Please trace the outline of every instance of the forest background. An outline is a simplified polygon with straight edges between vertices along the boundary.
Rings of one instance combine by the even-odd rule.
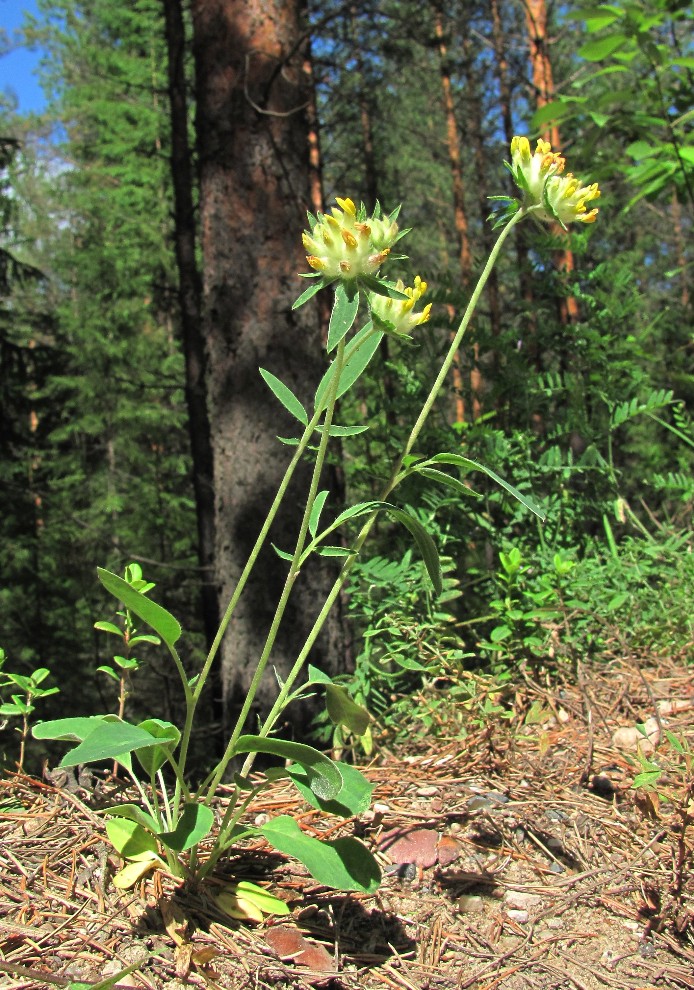
[[[332,508],[376,496],[491,245],[490,195],[511,192],[503,162],[514,133],[547,137],[582,178],[601,183],[599,222],[570,233],[522,227],[496,269],[445,393],[418,444],[423,455],[455,449],[493,469],[543,506],[544,525],[482,475],[466,475],[471,497],[422,479],[399,496],[431,531],[444,557],[445,593],[435,600],[421,563],[402,533],[382,522],[362,555],[315,663],[347,681],[377,719],[360,752],[400,733],[437,730],[444,707],[463,733],[466,718],[493,719],[504,713],[501,688],[529,669],[540,678],[594,659],[617,641],[652,655],[692,649],[692,342],[691,254],[694,187],[692,8],[676,0],[554,5],[543,1],[437,2],[280,3],[286,34],[262,47],[281,19],[264,3],[42,0],[24,28],[27,42],[40,46],[47,110],[19,115],[6,95],[0,108],[2,240],[0,258],[0,641],[7,669],[25,675],[44,667],[61,692],[35,701],[40,718],[117,709],[119,668],[108,636],[93,623],[115,617],[94,576],[97,564],[118,573],[135,561],[186,630],[189,669],[198,665],[288,452],[275,438],[292,427],[255,369],[261,364],[307,396],[320,376],[321,302],[301,322],[289,309],[300,290],[305,211],[327,209],[337,195],[401,210],[409,260],[392,264],[388,275],[426,278],[434,313],[410,347],[387,337],[340,417],[369,431],[345,438],[328,480]],[[199,748],[204,763],[243,694],[280,568],[269,550],[260,586],[238,621],[246,629],[223,654]],[[178,702],[162,655],[145,644],[127,711],[138,718],[138,691],[161,699],[160,717],[176,721]],[[333,571],[324,560],[289,618],[286,653],[311,611]],[[272,195],[251,179],[280,174]],[[14,759],[10,724],[5,733],[7,764]]]

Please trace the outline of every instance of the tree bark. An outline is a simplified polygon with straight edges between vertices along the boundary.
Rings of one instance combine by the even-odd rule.
[[[470,286],[472,270],[472,256],[469,237],[467,215],[464,196],[464,182],[461,161],[460,144],[453,97],[449,61],[442,14],[437,8],[434,15],[434,27],[439,58],[439,68],[442,91],[443,107],[446,126],[446,141],[452,182],[454,222],[458,243],[458,258],[463,288],[467,293]],[[464,422],[466,417],[461,356],[459,351],[455,357],[451,370],[455,400],[455,421]],[[475,388],[474,369],[471,388]],[[475,398],[473,393],[472,401],[474,406]],[[449,307],[449,317],[453,309]],[[453,328],[451,336],[456,332]]]
[[[552,100],[554,93],[553,75],[547,36],[547,11],[546,0],[525,0],[524,4],[536,107],[540,109]],[[560,322],[564,325],[577,321],[579,317],[578,301],[571,294],[558,298],[558,313]],[[554,252],[554,262],[558,271],[570,276],[575,267],[573,252],[568,248]],[[542,134],[543,139],[549,141],[555,151],[561,149],[559,127],[555,124]],[[552,228],[554,234],[561,236],[563,232],[559,224],[554,224]]]
[[[492,20],[492,37],[495,56],[495,71],[499,85],[500,107],[503,127],[507,148],[509,148],[514,134],[512,114],[512,92],[508,60],[506,54],[507,46],[499,6],[499,0],[490,0],[490,8]],[[514,238],[519,278],[520,294],[525,306],[525,318],[531,334],[536,334],[537,324],[525,229],[521,224],[514,232]],[[512,194],[516,195],[518,191],[509,177]]]
[[[304,67],[305,55],[301,0],[192,0],[193,15],[203,259],[203,323],[209,358],[207,378],[216,496],[216,579],[222,604],[229,600],[290,458],[286,447],[279,445],[277,434],[290,435],[295,427],[259,377],[259,365],[281,378],[303,401],[310,402],[323,368],[317,310],[310,304],[293,313],[291,305],[304,286],[295,273],[307,269],[300,238],[310,200],[307,114],[310,92]],[[228,717],[241,705],[264,643],[284,581],[287,566],[267,544],[239,603],[221,647],[223,697]],[[321,558],[303,568],[270,661],[281,677],[297,656],[336,572],[329,559]],[[270,539],[282,549],[291,550],[294,545],[308,487],[309,464],[298,469]],[[340,619],[334,614],[310,661],[331,674],[342,666]],[[266,709],[276,696],[276,682],[269,672],[258,696],[258,707]]]
[[[208,649],[212,644],[220,619],[217,589],[214,578],[215,532],[215,512],[213,482],[213,459],[207,403],[205,377],[207,363],[202,326],[202,284],[196,256],[197,229],[193,190],[194,180],[188,134],[188,104],[185,65],[186,40],[180,0],[164,0],[165,25],[168,60],[168,83],[171,125],[171,165],[174,196],[175,248],[179,282],[178,296],[185,366],[185,392],[187,405],[198,539],[198,557],[201,575],[201,599],[204,630]],[[219,690],[213,690],[213,698],[219,699]]]

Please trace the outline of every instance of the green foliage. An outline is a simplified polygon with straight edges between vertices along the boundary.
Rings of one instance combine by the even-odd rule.
[[[23,772],[26,746],[29,735],[29,717],[35,710],[36,701],[59,693],[59,688],[42,686],[51,675],[51,671],[44,667],[35,669],[29,676],[4,670],[7,657],[4,649],[0,648],[0,718],[4,719],[0,728],[4,728],[9,718],[16,718],[20,720],[20,724],[16,731],[20,734],[19,754],[17,764],[19,770]],[[10,700],[5,700],[8,690]]]

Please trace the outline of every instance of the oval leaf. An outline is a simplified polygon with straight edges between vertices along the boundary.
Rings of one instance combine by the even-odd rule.
[[[185,805],[175,830],[168,832],[161,833],[158,837],[163,844],[170,848],[180,852],[191,848],[196,845],[209,834],[214,823],[214,814],[210,808],[196,802],[190,802]]]
[[[124,580],[117,575],[102,568],[97,568],[97,574],[103,586],[129,609],[150,626],[164,641],[169,647],[173,647],[180,637],[182,632],[180,624],[168,611],[133,588]]]
[[[141,862],[150,860],[153,855],[158,856],[158,848],[156,840],[151,832],[135,821],[123,818],[113,818],[106,822],[106,829],[109,840],[118,853],[124,858],[133,861]]]
[[[70,751],[60,762],[59,767],[67,767],[110,759],[117,759],[126,754],[143,747],[152,746],[156,741],[151,734],[140,728],[124,722],[96,719],[94,728],[79,745]]]
[[[243,735],[239,739],[234,750],[235,753],[259,752],[277,756],[298,763],[306,769],[309,776],[311,789],[319,797],[325,800],[331,800],[339,793],[343,782],[340,771],[334,762],[314,748],[306,745],[282,740],[251,735]]]
[[[274,847],[302,862],[318,882],[338,890],[353,890],[372,893],[379,888],[381,877],[377,862],[365,846],[356,839],[344,838],[331,842],[320,841],[303,833],[294,819],[289,816],[279,816],[258,830]]]
[[[374,785],[370,783],[358,769],[348,764],[341,764],[340,768],[343,778],[343,786],[335,799],[328,801],[322,801],[311,791],[307,774],[303,769],[297,766],[290,766],[287,772],[306,801],[314,807],[329,813],[345,818],[361,814],[369,808]]]

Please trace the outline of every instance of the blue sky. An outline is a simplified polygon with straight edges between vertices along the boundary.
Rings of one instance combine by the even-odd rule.
[[[18,102],[18,110],[23,113],[41,110],[45,102],[35,71],[40,58],[40,52],[19,48],[7,54],[0,56],[0,91],[13,93]],[[21,27],[25,11],[36,13],[36,0],[0,0],[0,25],[10,44],[10,48],[14,47],[14,34]]]

